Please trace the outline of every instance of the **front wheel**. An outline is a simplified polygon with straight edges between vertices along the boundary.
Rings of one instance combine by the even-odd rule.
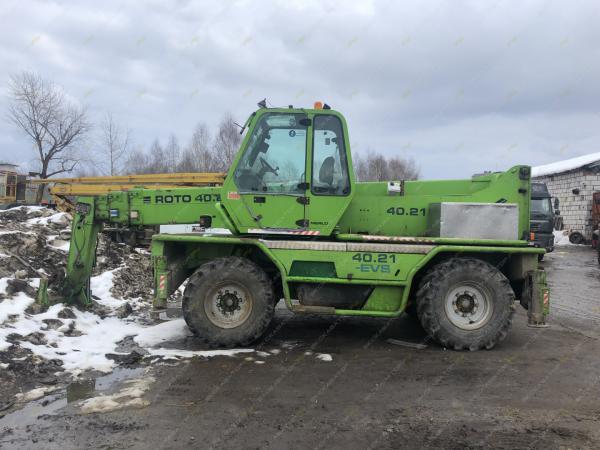
[[[434,266],[424,277],[419,286],[416,299],[418,316],[425,331],[443,346],[457,350],[478,350],[483,348],[490,349],[506,337],[511,325],[515,309],[514,302],[515,296],[508,280],[497,268],[484,261],[473,258],[454,258]]]
[[[239,257],[225,257],[216,259],[199,267],[190,278],[184,292],[182,303],[183,316],[191,331],[211,346],[225,347],[244,346],[259,338],[268,327],[273,317],[275,304],[272,283],[266,273],[257,265],[248,259]]]

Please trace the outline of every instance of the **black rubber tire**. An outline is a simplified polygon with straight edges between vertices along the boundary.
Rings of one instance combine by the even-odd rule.
[[[511,326],[515,308],[515,294],[507,278],[494,266],[484,261],[473,258],[453,258],[431,268],[421,281],[416,295],[417,311],[421,323],[425,331],[436,341],[444,347],[456,350],[469,350],[490,349],[505,338]],[[469,281],[478,283],[486,288],[490,294],[493,310],[490,320],[480,328],[472,330],[464,330],[455,325],[448,319],[444,304],[446,294],[458,284],[465,281]]]
[[[183,295],[182,306],[183,316],[190,330],[201,339],[212,347],[230,348],[236,346],[246,346],[260,337],[268,327],[273,317],[275,302],[272,283],[266,273],[255,263],[245,258],[234,256],[218,258],[202,265],[190,276]],[[211,288],[217,284],[229,280],[244,286],[252,297],[252,308],[247,318],[239,325],[234,328],[222,328],[213,323],[207,316],[204,303]]]
[[[580,245],[578,244],[582,244],[586,241],[585,240],[584,236],[579,232],[576,231],[569,234],[569,239],[570,243]]]

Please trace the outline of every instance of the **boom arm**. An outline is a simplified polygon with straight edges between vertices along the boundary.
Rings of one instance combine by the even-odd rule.
[[[134,188],[159,189],[164,189],[188,186],[213,186],[222,185],[227,173],[168,173],[166,174],[154,174],[110,176],[39,179],[32,179],[28,181],[33,184],[52,184],[49,190],[50,194],[54,197],[60,209],[72,211],[74,206],[70,198],[77,197],[104,195],[114,192],[127,191]]]
[[[98,233],[102,230],[104,224],[118,224],[129,227],[169,224],[192,224],[203,223],[207,226],[229,229],[233,234],[238,232],[220,203],[220,187],[180,187],[182,188],[150,189],[135,188],[127,191],[112,192],[105,195],[97,195],[93,197],[79,197],[75,206],[70,247],[67,265],[67,271],[63,286],[62,293],[68,302],[80,302],[88,305],[91,301],[89,287],[89,281],[95,260]]]

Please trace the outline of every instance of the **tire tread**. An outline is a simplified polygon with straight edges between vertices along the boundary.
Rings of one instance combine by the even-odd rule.
[[[509,281],[498,269],[485,261],[475,258],[458,257],[447,260],[432,267],[421,280],[416,296],[417,313],[423,327],[431,337],[443,346],[457,350],[471,350],[490,349],[507,336],[511,326],[515,310],[514,302],[515,296]],[[450,333],[436,321],[434,309],[442,294],[440,290],[443,282],[450,274],[458,271],[479,272],[488,274],[489,279],[494,281],[501,290],[501,296],[505,298],[495,302],[495,307],[506,305],[509,309],[507,317],[495,333],[484,340],[473,342],[458,337]]]

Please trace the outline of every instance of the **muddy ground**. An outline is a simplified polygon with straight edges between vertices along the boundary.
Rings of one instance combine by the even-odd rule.
[[[425,335],[409,318],[381,319],[294,317],[280,308],[270,333],[255,348],[266,353],[192,360],[132,369],[124,368],[87,386],[69,386],[0,419],[0,447],[9,448],[75,449],[80,448],[348,448],[600,448],[600,271],[593,252],[587,247],[560,247],[544,261],[552,289],[553,306],[549,329],[527,328],[525,312],[519,307],[510,336],[492,351],[453,352],[429,343],[425,349],[406,348],[386,342],[390,338],[422,343]],[[82,414],[72,401],[85,396],[85,390],[119,390],[119,376],[156,379],[143,394],[143,405],[105,413]],[[202,348],[192,337],[175,344],[191,349]],[[330,354],[333,360],[319,359],[317,354]]]

